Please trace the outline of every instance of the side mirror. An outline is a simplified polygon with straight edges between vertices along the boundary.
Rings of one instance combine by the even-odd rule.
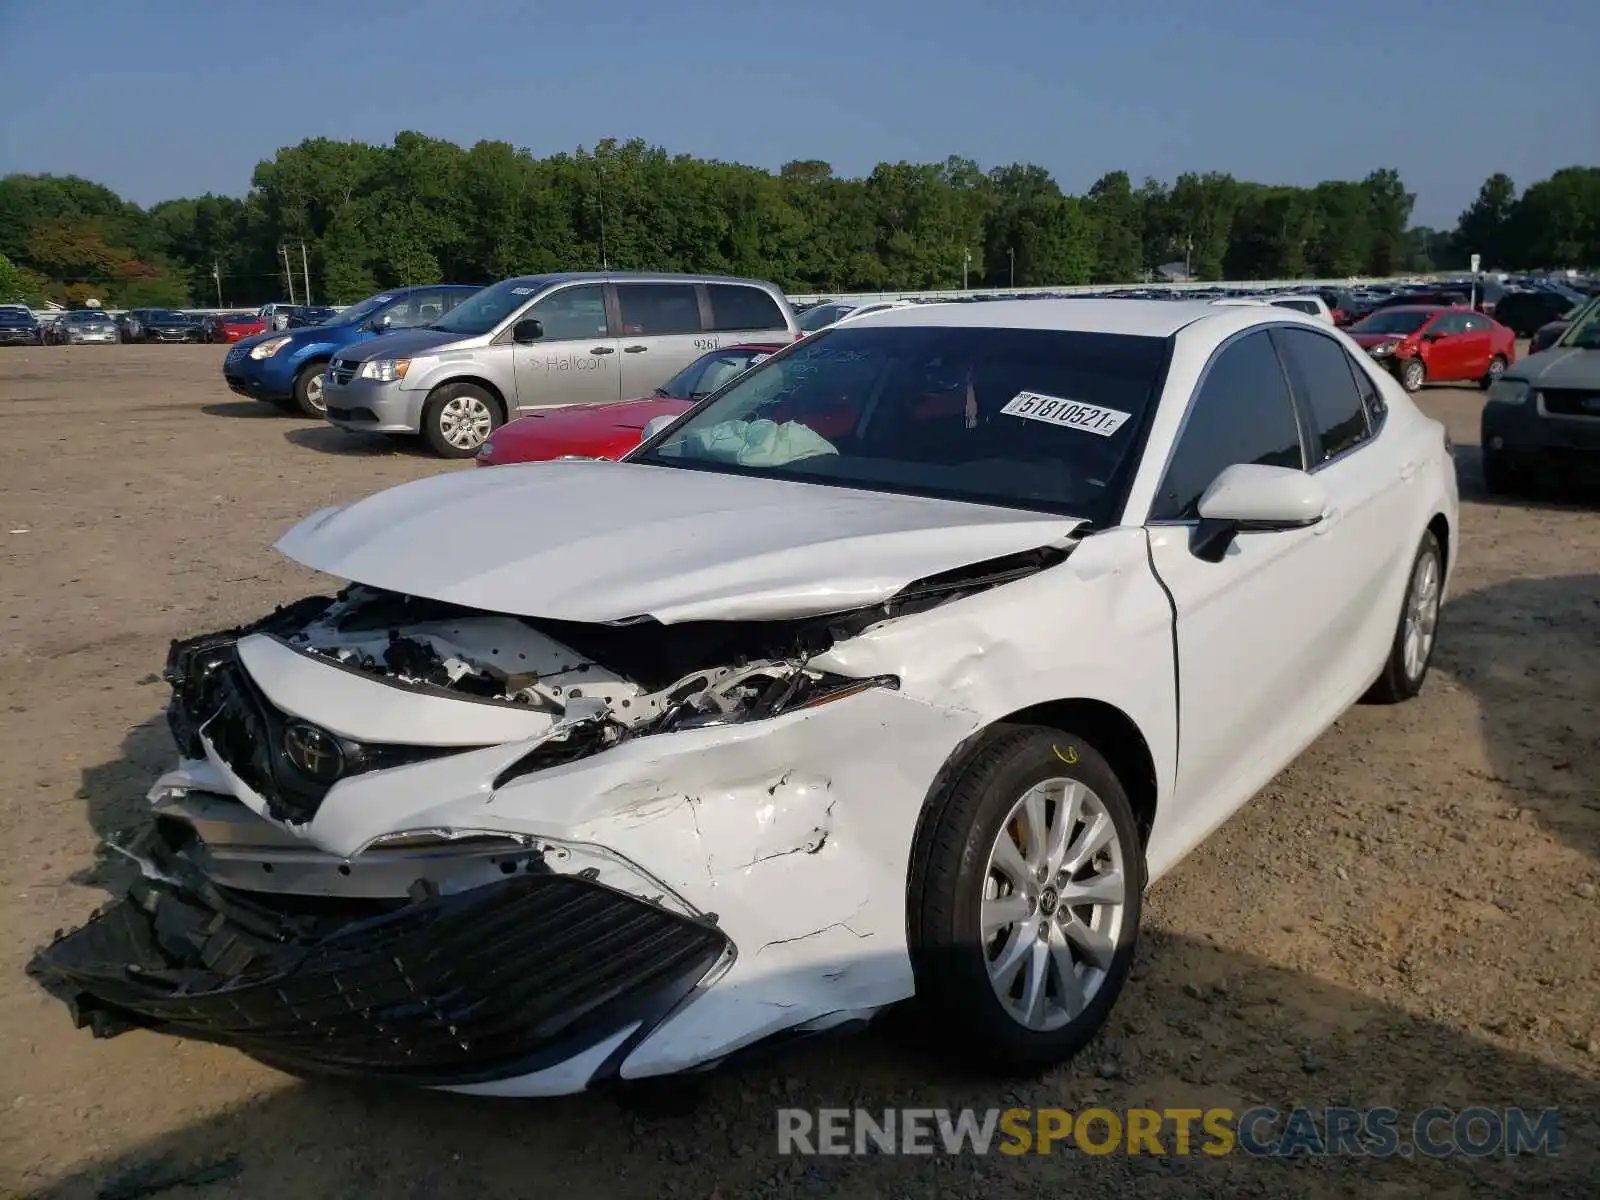
[[[1191,551],[1204,561],[1219,562],[1238,533],[1288,530],[1308,527],[1321,521],[1329,509],[1328,495],[1319,480],[1305,472],[1291,468],[1237,463],[1224,470],[1203,494],[1198,506],[1200,520],[1191,544]]]
[[[542,324],[538,319],[530,318],[524,318],[514,325],[512,331],[512,340],[519,344],[530,344],[539,340],[545,335]]]
[[[678,415],[668,414],[661,414],[651,419],[643,429],[641,437],[641,444],[648,441],[678,419]]]

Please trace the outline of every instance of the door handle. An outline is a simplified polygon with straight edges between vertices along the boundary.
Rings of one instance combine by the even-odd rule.
[[[1342,516],[1341,511],[1337,508],[1329,508],[1322,517],[1313,527],[1313,535],[1320,536],[1325,534],[1338,523]]]
[[[596,355],[609,355],[616,351],[611,347],[601,346],[592,348],[590,353]]]
[[[1403,481],[1408,481],[1412,479],[1416,472],[1417,468],[1417,463],[1414,459],[1404,463],[1400,470],[1400,476]]]
[[[636,345],[632,346],[624,347],[624,352],[632,354],[647,351],[648,347],[644,345]]]

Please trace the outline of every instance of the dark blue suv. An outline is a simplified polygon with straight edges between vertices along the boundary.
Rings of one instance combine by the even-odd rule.
[[[481,288],[476,285],[438,284],[388,290],[341,310],[324,323],[285,331],[271,331],[238,341],[224,359],[223,374],[228,387],[238,394],[272,403],[290,412],[297,408],[308,416],[324,417],[324,375],[330,359],[343,348],[394,330],[427,327]]]

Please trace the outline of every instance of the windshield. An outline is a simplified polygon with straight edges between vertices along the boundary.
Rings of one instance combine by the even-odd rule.
[[[1104,526],[1119,519],[1148,413],[1163,385],[1169,342],[1158,338],[1045,330],[911,326],[861,327],[846,325],[811,337],[759,365],[629,458],[658,465],[978,502],[1078,516]]]
[[[770,352],[747,349],[741,350],[716,350],[696,360],[661,387],[656,389],[656,395],[697,400],[709,395],[744,372],[751,366],[769,356]]]
[[[14,306],[0,306],[0,319],[14,320],[19,319],[32,320],[32,313],[25,308]]]
[[[343,309],[338,315],[338,324],[357,323],[364,320],[395,299],[395,294],[386,292],[375,295]]]
[[[1421,328],[1432,316],[1432,312],[1400,309],[1379,310],[1349,327],[1349,332],[1353,334],[1409,334]]]
[[[797,326],[804,332],[816,332],[836,322],[853,311],[856,306],[833,303],[827,303],[815,307],[797,317]]]
[[[223,318],[224,323],[229,324],[246,324],[255,323],[262,319],[254,314],[240,313],[226,314]]]
[[[68,313],[67,320],[76,323],[104,322],[111,320],[104,312],[96,310],[81,310]]]
[[[1571,318],[1572,322],[1555,343],[1558,348],[1600,349],[1600,296],[1592,299]]]
[[[544,286],[541,282],[522,279],[509,279],[485,288],[473,294],[442,317],[431,328],[465,337],[477,336],[488,333],[525,304]]]

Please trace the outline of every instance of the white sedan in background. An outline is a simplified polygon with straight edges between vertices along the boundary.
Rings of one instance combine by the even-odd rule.
[[[144,876],[130,898],[39,953],[34,971],[101,1034],[143,1027],[230,1044],[281,1067],[501,1095],[551,1094],[707,1067],[768,1039],[844,1026],[914,996],[948,1022],[950,1050],[1026,1072],[1068,1057],[1099,1029],[1129,975],[1145,891],[1361,697],[1400,702],[1423,687],[1458,537],[1456,476],[1446,433],[1338,330],[1284,308],[1181,302],[1042,300],[909,307],[867,315],[788,347],[650,437],[623,462],[563,461],[430,477],[307,517],[277,547],[295,561],[351,583],[333,597],[309,597],[250,626],[174,644],[167,668],[179,764],[151,789],[152,823],[123,849]]]

